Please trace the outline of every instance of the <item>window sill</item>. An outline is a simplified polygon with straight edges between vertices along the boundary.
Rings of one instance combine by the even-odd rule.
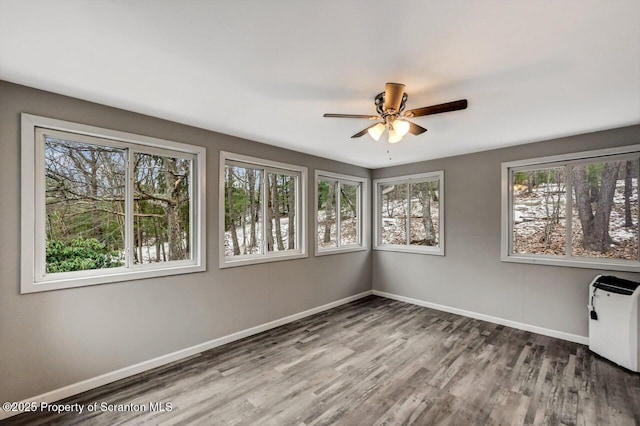
[[[368,249],[364,246],[350,246],[352,247],[329,248],[316,248],[315,256],[322,256],[338,254],[344,253],[364,251]]]
[[[242,256],[236,259],[225,257],[221,257],[219,266],[221,269],[267,263],[290,260],[299,259],[308,257],[308,253],[296,251],[298,252],[282,254],[278,253],[269,255],[260,255],[251,257],[249,256]]]
[[[640,272],[640,262],[632,261],[625,261],[590,258],[578,258],[574,257],[562,259],[542,256],[503,255],[500,260],[503,262],[522,263],[540,265],[568,267],[605,270],[628,272]]]
[[[78,271],[78,273],[62,273],[53,275],[49,275],[35,282],[30,280],[26,280],[21,283],[21,294],[33,293],[47,291],[96,285],[101,284],[114,283],[142,279],[186,274],[206,271],[206,265],[198,265],[191,263],[182,263],[159,267],[155,264],[151,265],[144,265],[128,269],[122,268],[115,268],[111,270],[103,270],[100,274],[96,274],[96,271]],[[150,269],[152,265],[154,268]]]
[[[417,254],[426,255],[445,256],[444,247],[415,247],[411,246],[391,245],[379,245],[374,247],[374,250],[383,251],[399,252]]]

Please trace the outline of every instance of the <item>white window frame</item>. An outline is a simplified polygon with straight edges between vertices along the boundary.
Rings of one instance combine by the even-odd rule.
[[[368,215],[365,213],[369,210],[368,195],[368,179],[359,177],[319,170],[315,170],[314,207],[314,224],[315,246],[315,256],[319,256],[358,251],[367,250],[367,240],[365,230],[368,229]],[[340,222],[339,213],[336,221],[336,233],[337,247],[323,248],[319,247],[318,231],[318,184],[320,180],[325,181],[343,183],[353,185],[359,185],[357,213],[358,221],[358,243],[340,246]],[[336,198],[336,211],[340,212],[340,198],[339,194]]]
[[[621,161],[631,159],[640,159],[640,145],[630,145],[626,146],[529,159],[502,163],[501,181],[501,220],[502,224],[501,247],[501,261],[508,262],[584,268],[636,272],[640,272],[640,260],[630,260],[595,258],[572,256],[559,256],[513,253],[513,225],[514,215],[512,207],[513,203],[513,192],[511,186],[513,172],[550,167],[567,167],[573,165],[596,161]],[[566,208],[571,209],[573,195],[572,190],[571,176],[567,172],[567,180],[568,194]],[[571,235],[571,221],[567,220],[567,234]],[[566,245],[571,246],[571,239],[567,239]]]
[[[374,250],[389,251],[444,256],[445,254],[445,199],[444,170],[424,173],[378,179],[373,181],[374,195]],[[439,208],[438,247],[409,245],[407,236],[407,244],[403,245],[395,244],[381,244],[381,221],[382,217],[381,212],[382,205],[381,186],[388,184],[407,184],[427,182],[429,181],[435,181],[439,182]],[[410,216],[407,220],[407,234],[410,235]],[[410,194],[408,192],[407,197],[409,203]],[[408,185],[408,191],[410,191],[410,185]]]
[[[296,259],[308,257],[307,246],[307,183],[308,169],[305,167],[228,152],[220,150],[219,175],[219,268],[225,268]],[[298,231],[296,237],[296,249],[290,250],[267,252],[261,254],[241,255],[229,257],[225,256],[225,215],[226,177],[225,169],[227,162],[234,163],[244,163],[269,172],[284,173],[291,172],[299,176],[296,187],[297,194],[296,199],[296,224]],[[267,214],[262,214],[266,221]],[[263,202],[263,210],[267,204]]]
[[[206,169],[206,151],[203,147],[44,117],[23,113],[21,119],[21,294],[108,283],[205,271],[206,267],[206,245],[204,239],[206,234],[205,193]],[[64,137],[73,134],[73,141],[127,149],[129,157],[135,153],[143,153],[192,159],[190,194],[191,202],[191,235],[192,259],[188,260],[136,265],[126,264],[121,267],[46,274],[45,246],[46,238],[45,228],[46,209],[44,196],[45,180],[44,137],[48,134]],[[133,219],[127,221],[125,249],[130,254],[132,247]],[[133,184],[132,175],[133,162],[127,162],[127,194],[131,194]],[[133,214],[133,203],[127,197],[125,208],[128,215]]]

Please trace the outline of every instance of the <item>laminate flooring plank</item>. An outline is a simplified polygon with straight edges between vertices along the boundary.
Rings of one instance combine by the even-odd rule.
[[[374,393],[370,393],[353,409],[346,413],[341,421],[345,424],[363,424],[368,425],[373,424],[387,412],[394,405],[396,401],[403,401],[418,393],[423,386],[430,372],[418,363],[409,365],[402,370],[394,374],[394,380],[389,380],[382,383]]]
[[[377,425],[640,425],[640,374],[630,372],[592,353],[584,346],[453,314],[373,296],[329,310],[66,399],[62,403],[142,404],[171,402],[173,410],[164,412],[144,411],[140,412],[122,411],[75,414],[27,413],[0,422],[13,425],[234,425],[287,426],[334,425],[358,426]]]

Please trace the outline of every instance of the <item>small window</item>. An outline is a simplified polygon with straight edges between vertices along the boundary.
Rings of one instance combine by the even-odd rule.
[[[23,114],[22,169],[23,200],[22,205],[22,271],[21,288],[23,293],[199,271],[204,270],[204,246],[199,236],[204,229],[204,148],[168,141]]]
[[[638,228],[638,184],[640,145],[615,149],[595,151],[507,163],[503,163],[503,178],[506,191],[503,195],[503,225],[504,229],[502,259],[506,261],[634,271],[640,270]]]
[[[366,179],[321,171],[316,171],[316,255],[320,255],[359,250],[365,249],[363,232],[364,224],[363,208],[366,190]]]
[[[394,178],[380,179],[375,181],[375,205],[376,219],[374,248],[380,250],[398,251],[440,255],[444,255],[444,196],[443,189],[444,171],[434,172]]]
[[[227,267],[306,257],[305,196],[304,190],[306,183],[307,168],[225,152],[221,152],[220,171],[220,230],[221,240],[220,267]]]

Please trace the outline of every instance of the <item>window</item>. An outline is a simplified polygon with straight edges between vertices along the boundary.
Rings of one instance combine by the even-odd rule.
[[[638,184],[640,145],[505,163],[502,167],[503,181],[503,227],[502,260],[507,261],[617,270],[640,271],[640,261],[638,254]]]
[[[444,171],[440,171],[407,176],[375,180],[375,201],[376,225],[374,229],[375,233],[375,249],[439,255],[444,255],[444,195],[443,191]]]
[[[364,222],[363,209],[366,191],[366,179],[316,170],[316,255],[320,255],[359,250],[365,249],[364,232],[365,226]]]
[[[22,263],[21,291],[25,293],[199,271],[205,270],[204,244],[200,237],[204,231],[204,148],[36,116],[22,114]]]
[[[307,168],[225,152],[220,153],[220,268],[306,257],[306,197],[305,193]]]

